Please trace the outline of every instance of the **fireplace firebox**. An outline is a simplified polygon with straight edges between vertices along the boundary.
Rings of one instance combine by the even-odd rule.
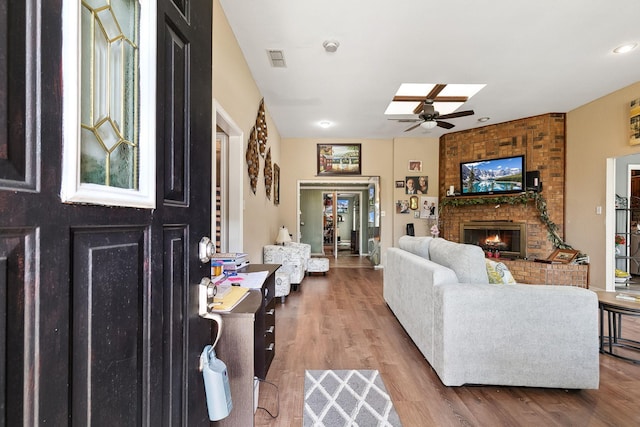
[[[507,221],[472,221],[460,223],[460,235],[463,243],[472,244],[482,247],[488,255],[492,256],[497,255],[507,258],[526,258],[526,224]]]

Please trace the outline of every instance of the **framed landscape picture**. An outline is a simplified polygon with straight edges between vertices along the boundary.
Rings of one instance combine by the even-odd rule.
[[[317,176],[330,175],[361,175],[361,144],[317,144]]]
[[[552,262],[556,262],[566,264],[571,262],[578,254],[578,250],[568,249],[557,249],[549,256],[548,260]]]
[[[629,141],[630,145],[635,145],[640,144],[640,97],[639,99],[635,99],[630,102],[630,108],[629,113],[630,123],[629,134],[630,138]]]

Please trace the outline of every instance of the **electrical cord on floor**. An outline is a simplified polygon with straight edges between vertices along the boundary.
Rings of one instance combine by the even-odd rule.
[[[279,390],[277,386],[275,384],[265,380],[258,378],[259,381],[270,385],[274,387],[276,391],[276,406],[277,411],[275,415],[274,415],[267,409],[263,407],[257,405],[257,409],[261,409],[265,411],[272,418],[277,418],[279,414]]]

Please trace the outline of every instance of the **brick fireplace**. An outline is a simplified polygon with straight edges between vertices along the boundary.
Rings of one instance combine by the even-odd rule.
[[[539,171],[542,185],[542,196],[546,199],[549,218],[558,226],[558,234],[564,237],[565,114],[556,113],[542,115],[484,127],[446,134],[440,138],[439,177],[439,198],[446,198],[446,191],[451,185],[460,192],[460,163],[471,161],[519,155],[525,155],[526,171]],[[525,252],[528,258],[546,258],[555,250],[547,235],[547,228],[539,219],[540,213],[532,201],[526,204],[502,202],[489,204],[467,204],[460,206],[444,206],[440,215],[441,236],[449,240],[460,242],[464,239],[460,225],[465,222],[476,221],[511,222],[526,225]],[[492,200],[493,196],[457,196],[457,198],[466,199],[481,197]]]

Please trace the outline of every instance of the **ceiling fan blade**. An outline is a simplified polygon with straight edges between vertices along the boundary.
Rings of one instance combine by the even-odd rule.
[[[448,114],[438,116],[439,119],[448,119],[473,115],[475,111],[471,110],[467,110],[465,111],[455,112]]]
[[[450,129],[454,127],[454,125],[450,123],[437,120],[437,126],[440,127],[447,129]]]
[[[401,122],[413,122],[422,121],[419,119],[411,119],[407,118],[395,119],[389,118],[388,120],[396,121]]]
[[[406,129],[404,132],[407,132],[412,130],[420,126],[421,123],[417,123],[419,124],[416,124]]]

